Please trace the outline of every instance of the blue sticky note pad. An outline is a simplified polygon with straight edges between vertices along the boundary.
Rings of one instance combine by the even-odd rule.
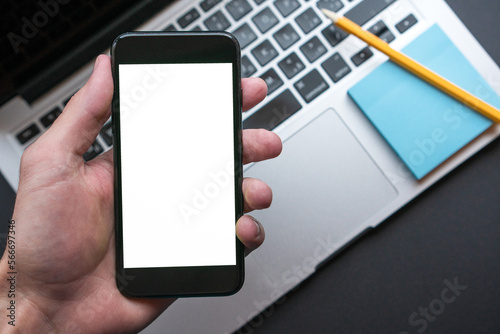
[[[418,180],[422,178],[472,140],[492,125],[491,121],[417,77],[391,62],[387,61],[350,89],[349,94],[401,158]],[[434,25],[401,51],[447,79],[497,108],[500,108],[500,98],[460,52],[438,25]]]

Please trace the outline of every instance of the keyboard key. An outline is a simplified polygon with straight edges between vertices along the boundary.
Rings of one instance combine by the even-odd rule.
[[[296,99],[289,89],[287,89],[249,117],[243,122],[243,129],[257,129],[261,128],[269,130],[272,130],[295,113],[302,108],[301,104]]]
[[[190,24],[200,17],[200,15],[198,11],[194,8],[193,8],[185,14],[180,18],[177,21],[179,25],[183,28],[187,27]]]
[[[200,3],[201,8],[206,12],[212,8],[220,2],[223,0],[205,0]]]
[[[322,21],[321,20],[311,7],[297,17],[295,20],[305,34],[307,34],[322,23]]]
[[[200,31],[203,31],[201,27],[199,26],[195,26],[195,27],[190,30],[194,32]]]
[[[328,41],[333,47],[340,43],[342,41],[347,37],[348,37],[348,33],[337,27],[332,24],[333,25],[330,25],[322,31],[322,33]]]
[[[284,51],[285,50],[286,50],[300,39],[299,35],[297,33],[289,23],[282,28],[276,32],[273,36],[280,45]]]
[[[214,14],[204,21],[205,26],[210,30],[215,31],[221,31],[225,30],[230,27],[231,24],[221,11],[220,10],[214,13]]]
[[[241,49],[243,49],[257,39],[257,36],[247,23],[245,23],[240,27],[233,32],[233,33],[237,39],[241,47]]]
[[[348,18],[356,23],[361,26],[370,20],[383,10],[396,1],[397,0],[364,0],[359,4],[345,14],[344,16]]]
[[[380,34],[386,30],[388,29],[384,22],[381,20],[378,21],[378,22],[374,24],[371,28],[368,29],[368,31],[375,35],[380,37]]]
[[[254,0],[254,2],[258,5],[259,5],[265,1],[266,0]]]
[[[266,83],[268,88],[267,95],[271,94],[277,89],[283,85],[283,82],[279,76],[273,68],[270,69],[260,76]]]
[[[37,125],[34,123],[24,129],[15,136],[22,145],[26,143],[35,137],[40,133],[40,130]]]
[[[273,27],[279,22],[277,18],[269,8],[266,8],[263,10],[258,14],[252,18],[253,22],[257,25],[258,29],[263,33],[267,32],[269,30]]]
[[[336,83],[352,71],[347,64],[342,58],[338,52],[321,64],[324,70],[325,70],[332,80],[332,81]]]
[[[239,20],[251,11],[252,9],[251,5],[246,1],[248,0],[233,0],[230,2],[225,6],[228,11],[234,19],[234,20],[238,21]]]
[[[317,3],[318,8],[322,9],[326,9],[336,12],[343,8],[344,7],[343,3],[339,0],[319,0]]]
[[[367,60],[373,56],[373,53],[369,47],[366,47],[352,57],[351,59],[353,63],[357,66],[359,66]]]
[[[296,53],[293,53],[288,56],[278,63],[278,65],[281,69],[288,79],[290,79],[296,75],[300,72],[305,68],[305,66],[301,60],[299,58]]]
[[[296,0],[277,0],[273,3],[283,16],[283,17],[287,17],[288,16],[300,7],[300,3]]]
[[[382,20],[379,20],[375,25],[368,29],[368,31],[379,37],[387,43],[391,43],[395,38],[395,37]]]
[[[396,27],[401,34],[405,32],[417,23],[417,20],[413,14],[411,14],[408,16],[399,23],[396,26]]]
[[[87,161],[91,160],[100,154],[104,151],[101,145],[96,141],[95,141],[87,151],[87,152],[83,154],[83,157],[85,161]]]
[[[327,52],[326,48],[321,42],[318,37],[315,36],[303,45],[300,48],[303,53],[309,61],[310,62],[312,63],[317,59]]]
[[[312,101],[320,95],[329,88],[329,86],[316,69],[314,69],[296,83],[295,82],[294,86],[300,94],[304,100],[308,103]]]
[[[268,40],[266,40],[252,50],[252,53],[257,60],[261,66],[264,66],[272,60],[278,56],[278,52],[276,50]]]
[[[108,123],[104,125],[100,133],[103,139],[108,146],[111,146],[113,143],[112,127],[112,123],[110,122],[108,122]]]
[[[249,77],[254,74],[257,70],[256,68],[252,63],[247,56],[243,56],[241,60],[241,74],[243,78],[245,78]]]
[[[62,112],[60,108],[58,107],[56,107],[48,113],[44,115],[44,116],[40,118],[40,122],[44,125],[43,126],[47,128],[50,127],[57,118]]]
[[[163,29],[163,31],[177,31],[177,30],[171,23],[170,25]]]

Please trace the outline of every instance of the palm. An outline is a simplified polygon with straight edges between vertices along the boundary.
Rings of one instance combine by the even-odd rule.
[[[86,329],[82,332],[92,332],[92,328],[120,328],[136,331],[144,323],[145,317],[150,321],[172,302],[168,300],[147,300],[127,299],[116,289],[114,258],[113,201],[113,171],[108,159],[103,157],[89,164],[84,164],[83,159],[77,156],[69,156],[64,152],[53,152],[51,161],[36,161],[37,157],[32,157],[37,167],[37,173],[23,178],[19,188],[18,197],[26,203],[36,203],[27,211],[17,207],[14,215],[19,222],[17,234],[22,236],[22,243],[32,245],[18,253],[19,279],[25,281],[22,276],[37,277],[27,288],[34,293],[43,292],[36,301],[42,305],[55,299],[63,306],[67,315],[77,315],[72,318],[65,317],[65,326]],[[36,212],[36,220],[27,227],[24,223],[31,212]],[[118,275],[118,279],[125,281],[130,278]],[[59,169],[56,176],[53,172],[55,168]],[[151,304],[150,308],[145,308],[145,304]],[[70,263],[72,270],[67,270]]]

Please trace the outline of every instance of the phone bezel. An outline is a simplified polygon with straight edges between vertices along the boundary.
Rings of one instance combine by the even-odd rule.
[[[112,44],[111,53],[113,76],[115,90],[112,105],[112,121],[114,153],[115,196],[115,224],[117,285],[121,292],[131,297],[172,297],[230,295],[238,291],[242,287],[244,276],[244,247],[236,236],[236,266],[167,267],[143,268],[124,268],[123,259],[122,211],[121,188],[121,159],[120,122],[119,64],[163,64],[186,63],[233,63],[233,101],[235,176],[235,206],[236,210],[235,223],[243,214],[242,175],[242,121],[241,117],[242,99],[241,95],[240,48],[236,38],[228,32],[133,32],[119,35]]]

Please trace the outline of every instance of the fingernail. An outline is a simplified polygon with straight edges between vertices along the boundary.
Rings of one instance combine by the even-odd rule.
[[[253,221],[256,226],[256,230],[255,237],[259,237],[261,234],[261,226],[260,222],[253,217],[251,217]]]

